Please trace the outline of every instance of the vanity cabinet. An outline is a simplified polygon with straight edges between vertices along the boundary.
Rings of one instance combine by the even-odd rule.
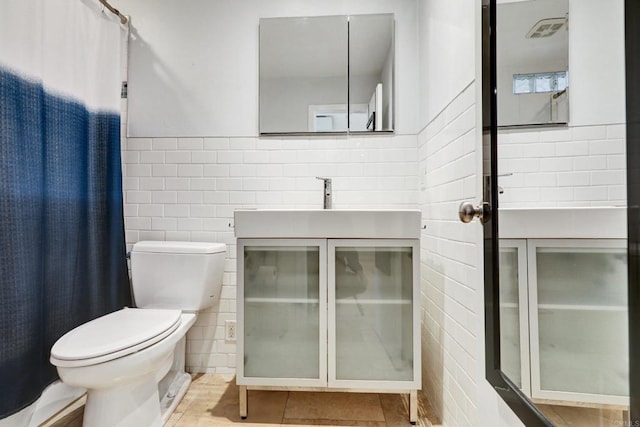
[[[420,389],[420,343],[418,262],[413,261],[419,257],[418,241],[392,240],[351,240],[329,239],[328,244],[328,385],[333,388],[364,389]]]
[[[535,401],[551,403],[609,405],[624,407],[628,405],[628,358],[627,269],[626,241],[622,239],[522,239],[501,241],[501,331],[501,354],[503,362],[503,371]]]
[[[247,390],[256,389],[409,393],[410,397],[410,421],[417,421],[417,392],[421,387],[419,300],[419,239],[309,239],[237,238],[237,338],[237,383],[240,387],[240,410],[243,417],[247,417]]]
[[[237,312],[238,350],[237,372],[238,384],[250,385],[305,386],[326,387],[327,358],[319,356],[326,353],[327,343],[326,259],[326,240],[284,239],[244,239],[238,241],[238,269]]]

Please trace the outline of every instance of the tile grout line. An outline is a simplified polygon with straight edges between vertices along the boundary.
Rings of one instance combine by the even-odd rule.
[[[378,399],[379,404],[382,411],[383,416],[384,420],[384,425],[388,427],[387,416],[384,405],[383,406],[382,401],[380,393],[377,393]]]

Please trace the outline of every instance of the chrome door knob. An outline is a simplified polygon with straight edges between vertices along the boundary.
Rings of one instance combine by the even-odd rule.
[[[462,202],[459,207],[459,219],[464,223],[468,223],[474,219],[474,217],[478,217],[482,221],[484,214],[484,203],[478,206],[474,206],[471,202]]]

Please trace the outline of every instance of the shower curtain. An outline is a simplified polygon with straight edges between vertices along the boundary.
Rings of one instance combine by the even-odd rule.
[[[51,347],[60,336],[79,325],[130,303],[130,290],[127,276],[122,205],[120,139],[121,26],[116,18],[99,7],[97,0],[3,0],[0,23],[0,419],[8,416],[33,403],[47,385],[57,379],[56,369],[48,361]]]

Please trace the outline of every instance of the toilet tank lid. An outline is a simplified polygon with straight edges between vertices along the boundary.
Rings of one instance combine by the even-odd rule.
[[[132,252],[143,253],[164,253],[187,254],[207,254],[225,252],[226,250],[226,245],[222,243],[200,242],[161,241],[140,241],[133,245]]]

